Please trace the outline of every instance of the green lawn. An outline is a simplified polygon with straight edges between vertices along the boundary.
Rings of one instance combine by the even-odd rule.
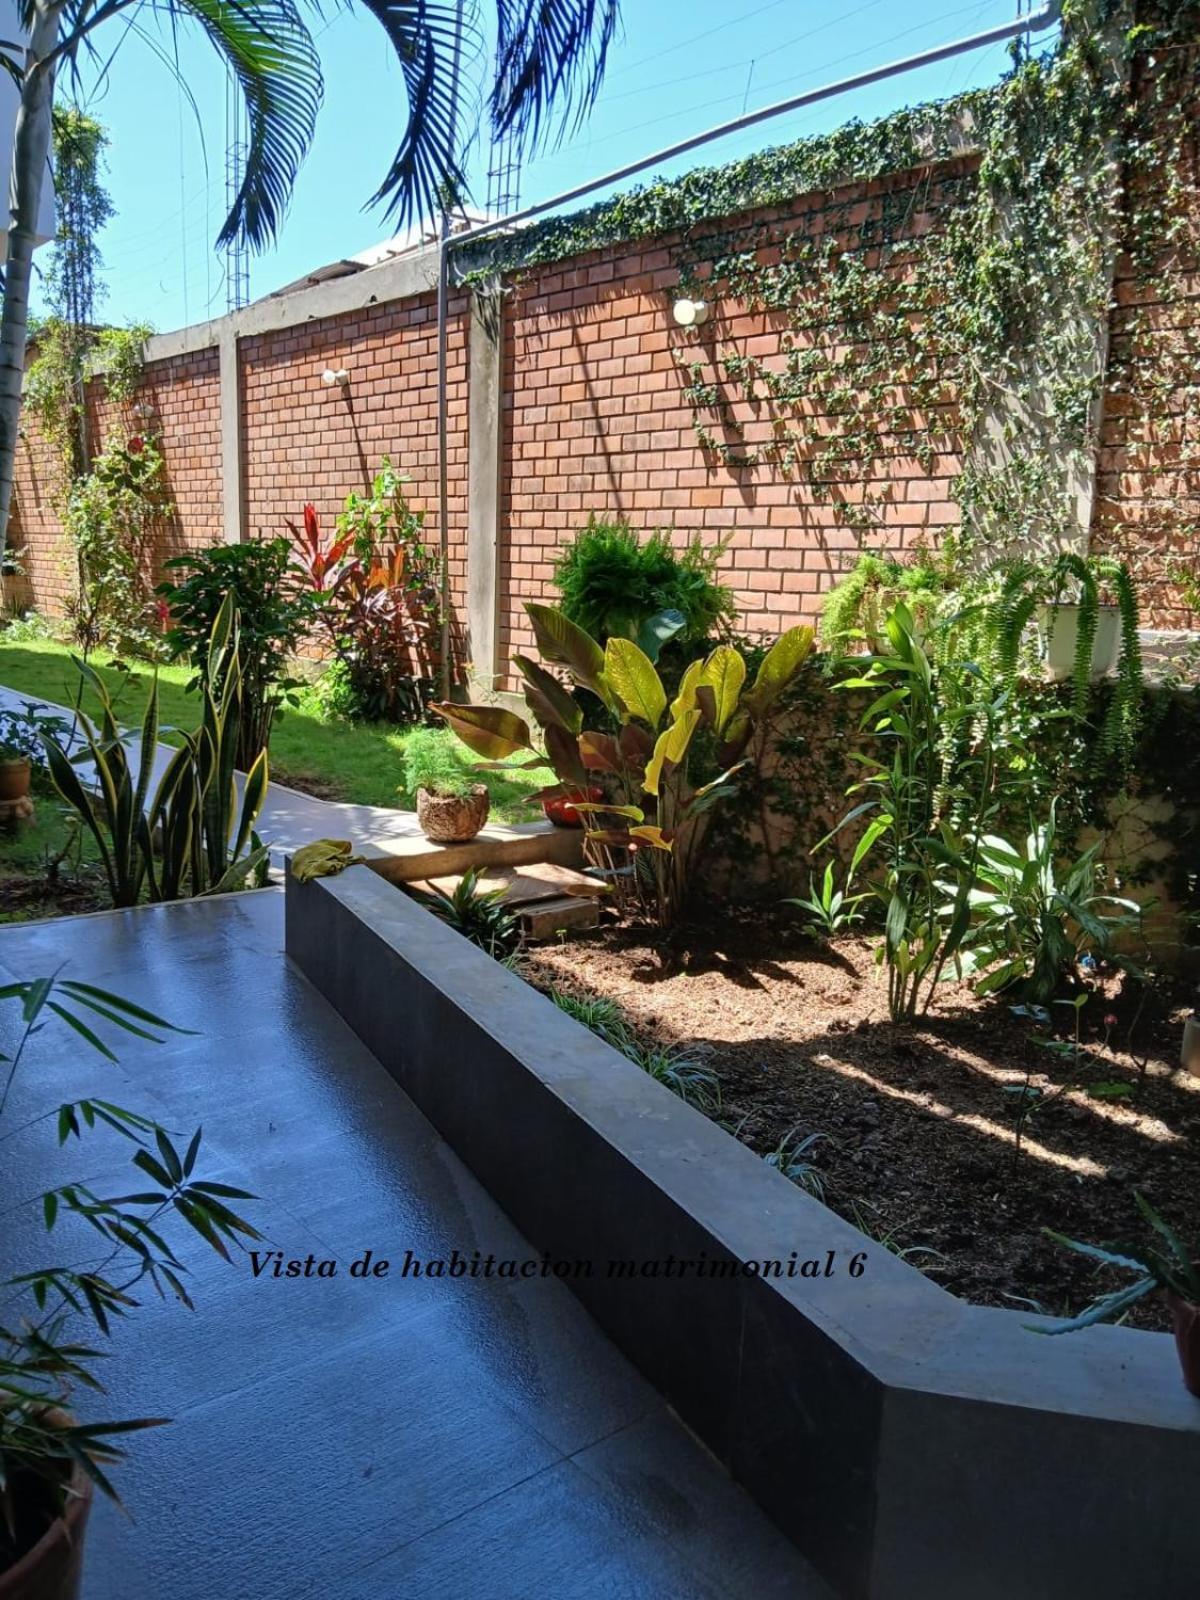
[[[403,789],[402,751],[409,731],[382,724],[357,724],[325,720],[313,700],[277,718],[270,745],[270,774],[277,782],[312,788],[324,798],[411,809],[414,801]],[[78,682],[68,647],[54,640],[25,640],[9,645],[0,631],[0,683],[16,691],[68,705],[75,701]],[[522,797],[554,780],[546,769],[508,775],[491,772],[477,774],[491,791],[491,816],[497,821],[527,821],[539,818],[540,810]],[[132,675],[113,665],[110,657],[100,651],[90,659],[114,697],[119,721],[127,725],[140,725],[153,669],[138,663]],[[198,701],[184,689],[190,674],[183,666],[165,666],[158,670],[160,713],[164,742],[170,742],[169,724],[190,728],[198,722]],[[470,764],[470,755],[447,731],[445,737]],[[83,702],[85,711],[95,710],[94,695],[87,694]]]

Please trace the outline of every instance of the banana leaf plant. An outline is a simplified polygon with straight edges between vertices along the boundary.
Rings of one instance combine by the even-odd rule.
[[[260,751],[247,776],[239,802],[234,774],[242,710],[241,670],[236,613],[228,596],[216,618],[211,635],[200,728],[179,733],[183,743],[173,752],[156,784],[153,776],[159,736],[157,682],[152,685],[134,755],[132,740],[123,739],[105,683],[87,662],[74,660],[82,682],[96,696],[101,710],[98,722],[76,709],[84,744],[74,755],[56,733],[43,732],[42,741],[53,784],[94,839],[115,907],[226,892],[241,887],[265,864],[270,847],[257,842],[253,829],[267,792],[267,750]],[[83,761],[91,765],[92,781],[87,783],[78,768]]]
[[[735,780],[753,761],[747,752],[771,709],[798,674],[813,648],[813,630],[796,626],[776,640],[749,685],[745,659],[734,646],[722,645],[689,665],[674,698],[670,698],[652,661],[634,640],[613,636],[604,648],[556,608],[532,603],[526,606],[544,665],[518,653],[512,659],[522,677],[529,720],[503,707],[442,703],[432,707],[473,752],[492,767],[550,765],[558,781],[529,798],[544,800],[601,787],[603,800],[570,802],[586,818],[585,837],[596,851],[625,850],[640,861],[660,926],[670,926],[682,910],[714,807],[735,792]],[[587,730],[582,704],[570,687],[589,692],[619,725],[616,733]],[[716,761],[717,775],[700,782],[696,774],[701,748]]]

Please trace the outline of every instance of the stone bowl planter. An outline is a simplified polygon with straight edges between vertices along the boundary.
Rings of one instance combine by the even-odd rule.
[[[91,1481],[78,1465],[72,1476],[71,1493],[62,1516],[56,1519],[37,1542],[12,1566],[0,1572],[0,1600],[78,1600],[82,1578],[84,1537],[93,1493]]]
[[[434,843],[462,843],[474,838],[486,823],[489,812],[490,796],[485,784],[477,784],[465,795],[445,795],[418,788],[416,795],[417,814],[420,827],[427,838]]]

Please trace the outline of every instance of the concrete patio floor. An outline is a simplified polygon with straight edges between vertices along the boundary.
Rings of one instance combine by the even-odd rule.
[[[117,1334],[103,1374],[109,1394],[85,1410],[108,1417],[171,1415],[172,1425],[135,1436],[118,1480],[133,1521],[102,1502],[91,1519],[83,1600],[380,1600],[573,1600],[738,1597],[826,1600],[830,1592],[555,1281],[401,1279],[400,1261],[459,1253],[526,1259],[535,1253],[359,1041],[282,955],[282,893],[256,894],[0,928],[0,964],[6,981],[54,972],[110,987],[194,1031],[161,1045],[120,1038],[115,1068],[50,1028],[37,1041],[5,1119],[11,1129],[64,1100],[94,1093],[156,1118],[181,1136],[204,1124],[203,1176],[243,1186],[262,1198],[242,1208],[286,1257],[336,1258],[334,1279],[255,1279],[246,1260],[227,1267],[200,1244],[185,1243],[196,1313],[149,1298]],[[99,1133],[57,1152],[52,1121],[9,1140],[0,1172],[0,1212],[74,1175],[111,1194],[129,1188],[129,1146]],[[29,1204],[6,1221],[0,1275],[95,1254],[88,1235],[46,1238]],[[393,1277],[352,1281],[347,1264],[367,1248],[393,1262]]]

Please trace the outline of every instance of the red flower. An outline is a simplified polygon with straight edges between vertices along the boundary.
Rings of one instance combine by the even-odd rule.
[[[140,454],[144,447],[144,441],[142,437],[135,435],[130,438],[128,442],[128,451],[132,454]]]
[[[169,627],[171,618],[170,606],[164,598],[157,598],[154,603],[154,607],[159,627],[164,631]]]
[[[1117,1015],[1110,1013],[1104,1017],[1104,1026],[1110,1030],[1118,1025],[1119,1019]]]

